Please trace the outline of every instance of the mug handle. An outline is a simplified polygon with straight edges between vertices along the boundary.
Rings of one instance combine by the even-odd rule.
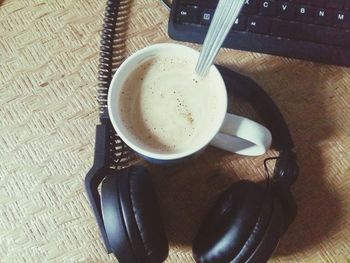
[[[242,155],[251,156],[256,156],[264,154],[270,147],[272,140],[272,136],[269,130],[265,127],[260,124],[253,121],[247,118],[228,113],[227,112],[223,123],[218,134],[217,133],[209,145],[211,145],[221,149]]]

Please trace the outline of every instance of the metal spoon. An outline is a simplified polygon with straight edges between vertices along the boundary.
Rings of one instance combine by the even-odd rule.
[[[232,26],[234,22],[238,16],[241,9],[243,5],[246,0],[219,0],[218,4],[211,23],[205,38],[195,70],[198,75],[202,76],[206,75],[216,56],[221,46]]]

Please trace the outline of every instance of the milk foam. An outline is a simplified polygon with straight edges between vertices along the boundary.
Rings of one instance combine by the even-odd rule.
[[[161,153],[175,153],[183,151],[193,146],[196,142],[201,140],[201,138],[210,125],[212,121],[218,114],[217,106],[219,102],[215,87],[217,82],[214,77],[210,74],[203,78],[196,76],[194,72],[195,62],[182,58],[178,58],[163,54],[151,58],[144,61],[129,75],[124,84],[119,97],[119,110],[123,124],[130,132],[134,138],[144,147],[150,150]]]

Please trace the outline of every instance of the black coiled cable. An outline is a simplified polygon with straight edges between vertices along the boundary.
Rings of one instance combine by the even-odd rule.
[[[99,106],[100,119],[101,123],[107,123],[109,126],[109,166],[112,168],[122,168],[128,165],[133,155],[132,151],[126,145],[117,134],[110,123],[107,106],[107,99],[109,87],[111,81],[115,70],[122,62],[124,58],[125,36],[128,14],[131,0],[107,0],[103,22],[103,27],[100,44],[100,54],[98,76],[98,93],[97,98]]]
[[[108,90],[112,77],[112,71],[113,47],[113,43],[115,36],[115,30],[118,12],[120,1],[116,0],[108,0],[105,10],[103,28],[101,36],[100,47],[100,54],[98,76],[99,83],[98,84],[98,95],[97,99],[99,104],[100,118],[106,117],[107,113],[107,100]]]

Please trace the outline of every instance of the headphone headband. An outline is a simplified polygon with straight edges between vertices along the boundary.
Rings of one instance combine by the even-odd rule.
[[[272,135],[274,148],[279,151],[283,151],[292,150],[294,146],[288,127],[281,113],[276,105],[266,92],[255,82],[251,79],[245,76],[219,65],[216,65],[222,75],[227,88],[227,92],[238,98],[241,98],[249,103],[262,119]]]
[[[262,119],[265,124],[272,134],[273,141],[272,143],[274,148],[279,151],[279,156],[272,159],[276,159],[276,164],[273,173],[273,181],[276,187],[285,192],[289,190],[290,186],[295,182],[299,172],[299,168],[296,159],[296,155],[293,151],[294,145],[289,129],[278,107],[266,92],[255,82],[250,78],[228,69],[224,66],[216,65],[220,72],[224,80],[228,93],[238,98],[240,98],[248,102]]]

